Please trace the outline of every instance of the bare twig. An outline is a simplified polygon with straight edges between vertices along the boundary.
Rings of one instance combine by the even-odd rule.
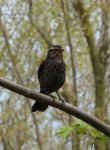
[[[53,46],[52,45],[52,43],[48,38],[45,33],[46,32],[41,31],[43,30],[39,28],[37,24],[36,26],[34,22],[33,23],[32,13],[33,5],[32,0],[29,0],[29,19],[32,26],[34,27],[44,40],[48,46],[49,47]]]
[[[75,56],[74,55],[75,51],[73,54],[73,48],[72,44],[71,39],[69,28],[69,26],[66,13],[64,6],[64,1],[63,0],[59,0],[61,1],[61,6],[64,18],[65,27],[67,35],[68,42],[70,51],[70,55],[71,63],[72,73],[73,79],[72,77],[73,81],[74,88],[75,100],[75,105],[77,105],[77,92],[76,77],[76,73],[75,60]]]
[[[14,77],[18,82],[20,85],[23,85],[23,81],[21,77],[20,73],[17,67],[16,68],[16,63],[13,55],[11,49],[9,42],[9,38],[7,34],[7,31],[4,24],[3,24],[1,19],[2,13],[0,8],[0,26],[2,31],[2,35],[3,35],[5,42],[6,47],[7,45],[7,50],[10,57],[10,59],[12,63],[13,68],[9,66],[5,59],[1,56],[1,57],[3,61],[8,67]],[[29,107],[30,111],[32,115],[33,121],[35,125],[36,131],[36,135],[38,140],[36,141],[38,141],[38,145],[40,149],[41,150],[43,149],[42,146],[40,135],[37,122],[36,123],[36,119],[34,113],[31,112],[31,105],[29,100],[27,97],[27,103]]]

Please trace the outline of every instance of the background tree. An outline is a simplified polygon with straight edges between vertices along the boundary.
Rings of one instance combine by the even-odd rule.
[[[109,15],[110,9],[110,4],[109,0],[52,0],[54,1],[46,0],[25,0],[21,1],[17,0],[0,0],[0,57],[0,76],[4,77],[34,90],[39,91],[39,86],[37,76],[37,68],[41,61],[45,56],[48,49],[52,44],[61,44],[65,49],[65,57],[64,55],[67,70],[66,73],[66,80],[65,84],[61,90],[62,97],[75,105],[79,108],[89,113],[110,124],[109,114],[110,101],[109,103],[110,88],[109,84],[110,74],[109,56],[110,52],[109,46],[110,36],[109,37],[110,27]],[[61,149],[68,150],[72,149],[81,150],[89,149],[91,144],[87,144],[90,142],[90,138],[85,135],[83,136],[78,136],[75,133],[65,140],[55,135],[58,129],[66,125],[72,125],[71,117],[64,113],[50,107],[45,113],[31,113],[31,108],[32,102],[29,100],[25,100],[25,98],[0,88],[0,112],[1,110],[0,119],[0,149],[15,149],[15,143],[16,145],[16,149],[37,149],[42,150]],[[98,141],[94,141],[95,145],[92,149],[100,150],[106,150],[110,149],[110,145],[100,145]]]

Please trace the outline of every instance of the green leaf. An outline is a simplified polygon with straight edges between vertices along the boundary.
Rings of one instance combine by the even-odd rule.
[[[72,119],[74,119],[72,124],[70,125],[72,126],[68,126],[60,129],[59,130],[56,135],[60,136],[64,138],[65,138],[76,132],[78,134],[86,134],[91,137],[93,137],[91,138],[95,140],[97,139],[100,143],[104,144],[108,142],[109,138],[105,135],[96,129],[92,127],[84,122],[78,119],[74,118]]]
[[[59,129],[59,131],[55,134],[57,135],[64,138],[68,137],[72,132],[73,128],[71,127],[66,127]]]

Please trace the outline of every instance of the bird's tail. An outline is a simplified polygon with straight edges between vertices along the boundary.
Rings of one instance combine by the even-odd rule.
[[[36,100],[32,107],[32,112],[38,111],[42,111],[42,112],[46,110],[48,107],[48,105],[41,102],[39,102]],[[45,92],[41,91],[39,92],[45,94],[47,94]]]
[[[32,112],[39,111],[45,111],[48,107],[48,105],[46,104],[40,103],[42,102],[35,101],[35,102],[32,107]]]

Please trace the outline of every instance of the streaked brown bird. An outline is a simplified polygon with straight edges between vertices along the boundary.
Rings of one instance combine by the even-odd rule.
[[[62,46],[58,45],[55,45],[51,47],[48,51],[46,59],[43,61],[41,63],[38,70],[38,78],[40,85],[40,92],[44,94],[48,95],[53,92],[56,92],[58,94],[60,101],[61,100],[59,95],[58,92],[59,89],[61,88],[65,81],[65,64],[63,58],[63,54],[64,48],[63,50]],[[48,107],[48,105],[46,104],[42,104],[44,103],[39,102],[36,100],[32,107],[32,112],[34,112],[38,110],[39,111],[45,111]]]

